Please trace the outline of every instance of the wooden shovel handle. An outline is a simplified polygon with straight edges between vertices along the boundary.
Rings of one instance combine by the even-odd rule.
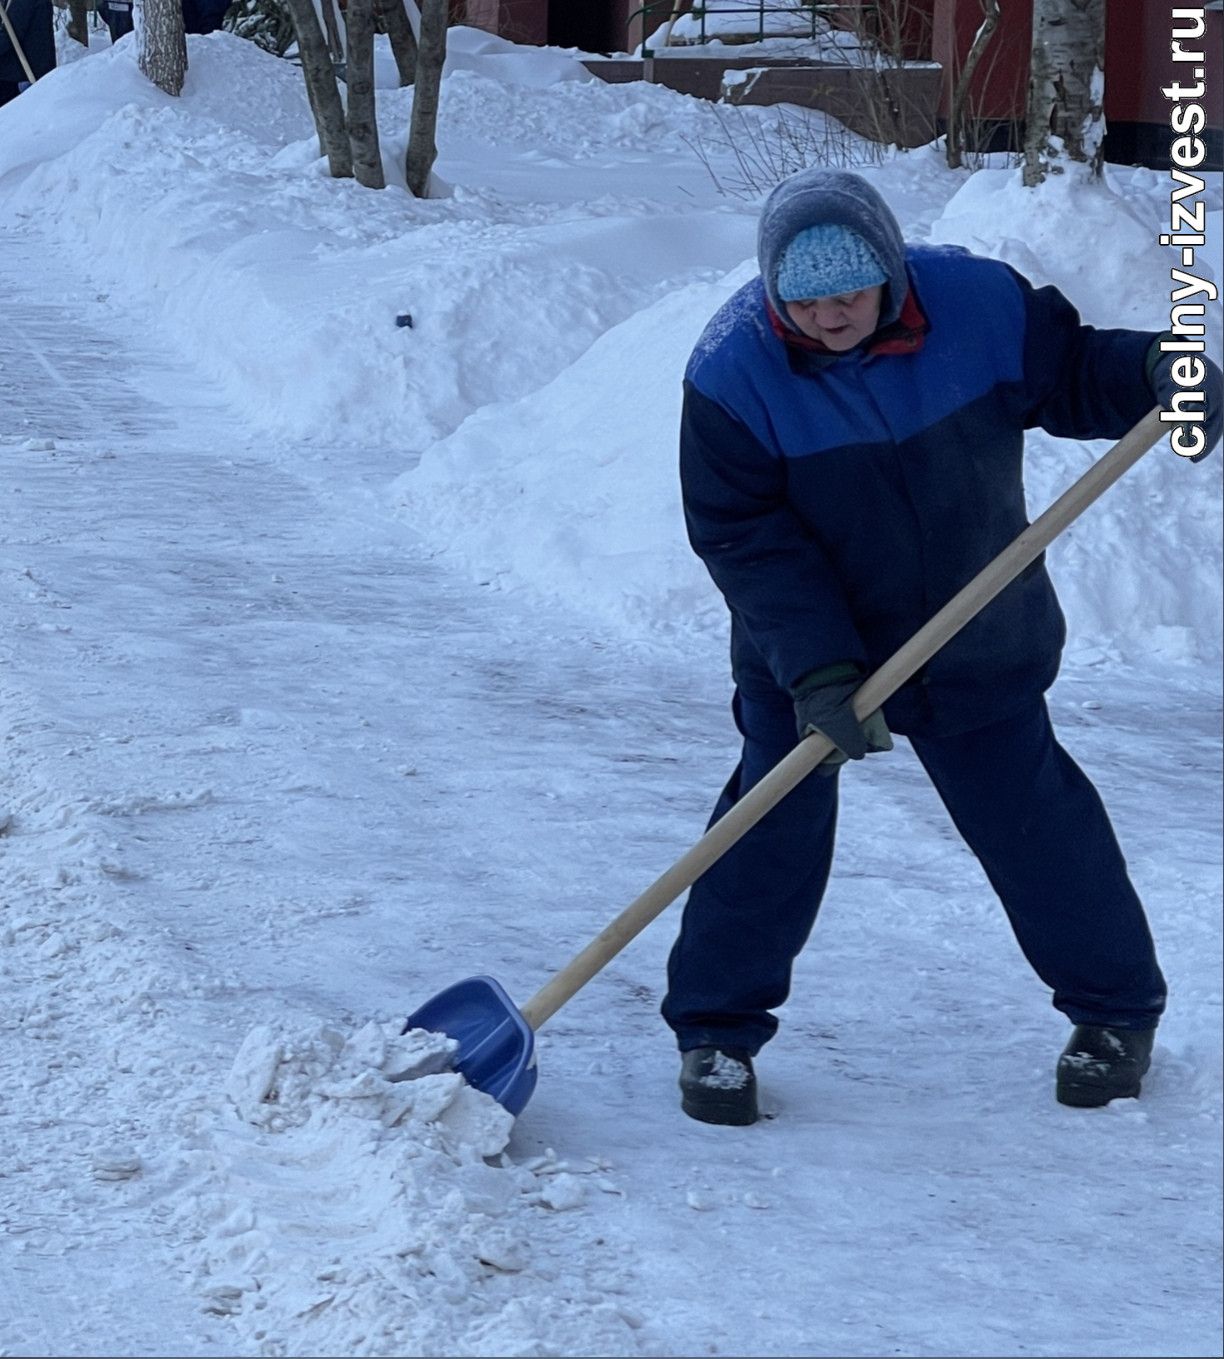
[[[859,688],[854,699],[854,712],[861,718],[876,710],[974,616],[1024,570],[1076,518],[1160,440],[1165,431],[1155,408],[978,574]],[[833,747],[825,737],[814,734],[807,737],[715,823],[689,851],[650,886],[522,1007],[522,1014],[532,1028],[537,1029],[733,845],[823,760]]]

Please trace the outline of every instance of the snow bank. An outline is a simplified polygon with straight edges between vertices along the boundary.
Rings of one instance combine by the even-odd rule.
[[[395,488],[413,522],[447,553],[507,589],[521,583],[627,634],[721,627],[722,606],[685,545],[675,465],[681,374],[691,345],[718,304],[753,271],[751,261],[720,281],[680,290],[613,329],[554,383],[510,406],[480,411],[432,449]],[[1163,444],[1054,545],[1049,560],[1069,617],[1072,653],[1168,661],[1210,660],[1220,656],[1221,459],[1188,466]],[[1098,189],[1059,179],[1035,194],[1020,188],[1017,173],[1004,170],[936,182],[964,185],[916,234],[1006,259],[1038,285],[1054,283],[1065,291],[1092,324],[1158,330],[1167,325],[1165,262],[1153,244],[1161,184],[1155,172],[1126,172],[1127,197],[1110,183]],[[1037,430],[1031,436],[1027,478],[1031,514],[1042,511],[1110,445],[1055,439]],[[903,162],[879,176],[908,228],[922,161],[916,157],[908,176]],[[549,459],[539,457],[538,430],[551,432]],[[1095,243],[1108,235],[1112,249],[1100,265]]]
[[[518,396],[560,372],[604,332],[680,281],[739,257],[744,230],[733,215],[707,207],[683,234],[635,204],[607,200],[567,207],[509,205],[493,192],[456,185],[448,197],[420,202],[398,190],[412,92],[384,88],[379,97],[385,157],[392,187],[380,195],[326,176],[298,68],[224,32],[190,39],[190,70],[182,100],[165,97],[138,73],[130,40],[57,72],[8,109],[0,152],[0,189],[15,216],[35,218],[76,253],[94,278],[165,330],[213,376],[254,425],[273,437],[424,447],[482,405]],[[523,56],[512,44],[460,29],[451,33],[453,73],[445,82],[444,137],[495,162],[502,148],[535,148],[584,161],[641,141],[666,124],[665,106],[686,101],[669,91],[643,96],[597,82],[574,60],[555,53]]]
[[[424,455],[418,468],[402,477],[393,488],[407,518],[434,541],[506,590],[526,582],[539,593],[621,632],[708,631],[722,625],[724,609],[685,539],[674,448],[681,398],[679,375],[707,317],[754,270],[748,264],[722,279],[677,290],[606,333],[579,360],[540,391],[515,403],[485,407]]]
[[[231,1318],[249,1353],[375,1355],[636,1354],[637,1315],[608,1299],[617,1282],[617,1266],[601,1264],[589,1241],[572,1244],[562,1216],[601,1192],[620,1193],[599,1162],[563,1162],[550,1152],[516,1165],[503,1154],[514,1118],[446,1067],[454,1043],[438,1035],[370,1022],[348,1033],[333,1025],[257,1025],[238,1050],[221,1102],[196,1112],[199,1149],[187,1158],[207,1191],[179,1196],[175,1220],[184,1237],[195,1240],[194,1281],[206,1311]]]

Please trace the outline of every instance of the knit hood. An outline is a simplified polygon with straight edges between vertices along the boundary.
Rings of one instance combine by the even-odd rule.
[[[856,233],[873,249],[889,277],[879,319],[880,329],[899,319],[909,288],[905,265],[904,243],[897,220],[879,193],[863,178],[853,173],[816,168],[802,171],[779,184],[766,199],[758,226],[758,259],[767,299],[782,323],[794,332],[777,289],[778,273],[785,250],[795,236],[809,227],[827,224],[841,225]]]

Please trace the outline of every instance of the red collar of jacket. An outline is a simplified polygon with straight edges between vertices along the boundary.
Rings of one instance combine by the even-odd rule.
[[[896,320],[875,333],[866,348],[868,356],[908,354],[917,352],[922,346],[929,324],[912,288],[907,293],[900,314]],[[837,358],[840,352],[832,350],[820,342],[797,333],[785,324],[767,299],[766,310],[772,329],[789,347]]]

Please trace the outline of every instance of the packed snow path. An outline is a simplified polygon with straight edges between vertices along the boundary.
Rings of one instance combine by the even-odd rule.
[[[453,979],[487,970],[524,999],[695,838],[734,754],[720,657],[708,649],[613,643],[520,597],[471,586],[428,560],[385,495],[404,465],[398,452],[258,446],[194,373],[21,235],[0,239],[10,349],[0,360],[5,512],[0,550],[0,684],[7,752],[0,794],[0,982],[6,998],[0,1059],[0,1350],[10,1354],[1218,1354],[1220,1053],[1218,714],[1209,682],[1118,673],[1106,663],[1065,676],[1052,700],[1063,737],[1101,785],[1151,912],[1174,999],[1143,1100],[1085,1113],[1054,1104],[1051,1066],[1066,1029],[1019,957],[988,891],[906,750],[847,776],[838,874],[776,1042],[760,1061],[766,1122],[747,1130],[704,1128],[679,1114],[671,1043],[656,1014],[674,915],[652,927],[541,1034],[541,1088],[516,1127],[499,1192],[469,1168],[426,1160],[352,1116],[280,1132],[242,1122],[226,1094],[233,1060],[256,1025],[288,1033],[304,1109],[322,1025],[343,1037],[396,1018]],[[395,1269],[426,1247],[432,1264],[405,1286]],[[415,1194],[411,1236],[396,1239],[408,1185]]]

